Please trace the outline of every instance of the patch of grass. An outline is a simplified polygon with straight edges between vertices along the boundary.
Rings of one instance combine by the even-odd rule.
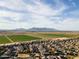
[[[40,39],[40,38],[27,35],[9,35],[8,37],[14,41],[14,42],[23,41],[27,41]]]
[[[10,43],[10,41],[6,38],[4,36],[0,36],[0,44]]]

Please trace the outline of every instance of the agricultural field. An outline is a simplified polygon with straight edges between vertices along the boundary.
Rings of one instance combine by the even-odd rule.
[[[14,42],[18,41],[16,42],[23,41],[27,41],[34,40],[41,39],[41,38],[29,36],[27,35],[9,35],[8,37]]]
[[[39,37],[43,39],[56,38],[65,38],[63,37],[68,38],[79,38],[79,32],[40,32],[34,33],[36,32],[29,32],[31,33],[27,33],[25,34],[30,35],[35,37]]]
[[[29,36],[30,35],[1,35],[0,38],[0,44],[4,44],[8,43],[19,42],[25,41],[38,40],[39,39],[40,41],[41,38]]]
[[[4,36],[0,36],[0,44],[9,43],[11,42]]]
[[[64,38],[62,37],[69,38],[79,38],[79,32],[27,32],[23,33],[25,32],[19,33],[21,32],[12,32],[14,33],[9,32],[11,33],[7,32],[5,33],[0,33],[0,44],[3,44],[17,42],[21,42],[26,41],[37,40],[44,39],[42,40],[53,38]]]
[[[56,38],[65,37],[69,38],[74,37],[76,37],[76,35],[68,34],[41,34],[47,37],[51,37],[52,39],[52,37]]]

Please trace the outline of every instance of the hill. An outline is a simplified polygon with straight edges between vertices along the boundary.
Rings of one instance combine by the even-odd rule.
[[[31,28],[26,31],[33,32],[49,32],[60,31],[53,28]]]
[[[26,29],[22,28],[20,28],[9,30],[0,30],[0,32],[53,32],[60,31],[53,28],[37,28],[33,27],[33,28]]]

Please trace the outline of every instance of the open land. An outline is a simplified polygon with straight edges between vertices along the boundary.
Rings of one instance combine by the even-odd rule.
[[[43,40],[55,38],[79,38],[79,32],[1,32],[0,35],[0,44],[4,44],[8,43],[17,42],[27,41],[36,40],[41,40],[39,39]]]
[[[58,58],[58,59],[79,59],[79,32],[2,32],[0,33],[0,44],[2,44],[2,45],[0,45],[0,59],[1,59],[3,58],[6,59],[7,58],[7,59],[12,59],[13,58],[13,59],[18,59],[19,58],[19,59],[24,59],[25,58],[25,59],[36,59],[37,57],[38,59],[57,59]],[[62,40],[59,40],[59,39],[62,39]],[[10,43],[9,45],[7,43]],[[14,43],[14,44],[11,44],[11,43]],[[16,45],[15,43],[17,43]],[[50,39],[52,39],[50,40]],[[66,38],[66,39],[65,38]],[[65,39],[65,40],[64,40]],[[18,42],[18,43],[17,42]]]

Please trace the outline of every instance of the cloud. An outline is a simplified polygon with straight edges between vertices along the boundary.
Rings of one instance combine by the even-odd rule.
[[[25,4],[21,1],[23,0],[9,0],[11,1],[7,0],[0,0],[0,6],[4,7],[15,10],[21,10],[25,9]]]
[[[79,28],[79,19],[76,19],[76,20],[73,18],[67,18],[61,23],[60,24],[58,28],[60,28],[62,30],[75,30],[73,31],[77,30],[78,32]]]
[[[50,3],[50,6],[48,3],[44,3],[49,0],[42,1],[44,0],[28,0],[30,1],[26,0],[0,0],[0,28],[3,29],[7,29],[20,28],[24,28],[39,27],[45,27],[54,28],[68,30],[66,29],[71,30],[71,29],[76,30],[72,28],[76,28],[77,27],[75,26],[79,24],[78,23],[78,19],[76,22],[74,17],[74,19],[70,18],[74,15],[76,15],[77,14],[78,16],[77,10],[76,14],[75,14],[75,10],[73,13],[73,11],[71,12],[67,12],[65,11],[69,10],[69,6],[64,4],[63,1],[59,0],[53,0],[54,4]],[[67,16],[64,16],[64,13],[67,13]],[[77,24],[76,25],[74,25],[72,24]],[[71,17],[70,16],[71,14]]]

